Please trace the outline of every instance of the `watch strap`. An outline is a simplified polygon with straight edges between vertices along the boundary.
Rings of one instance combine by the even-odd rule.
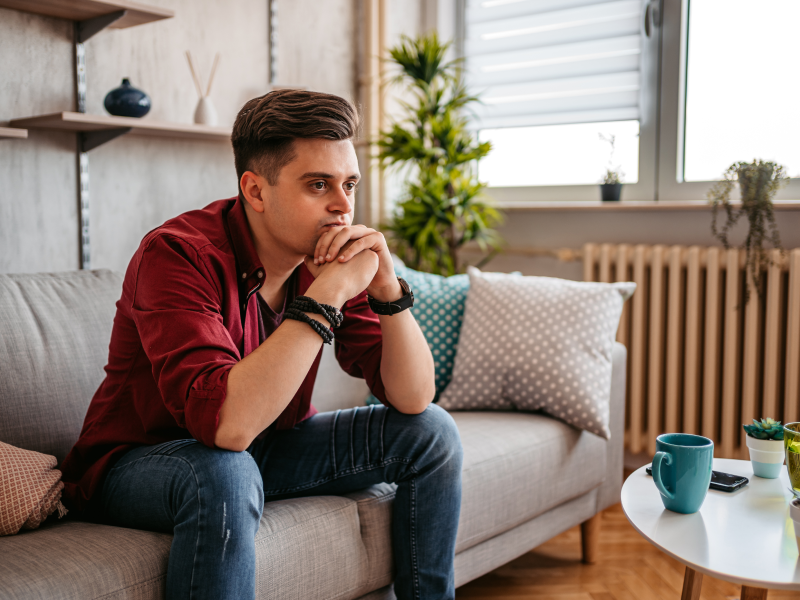
[[[373,312],[379,315],[393,315],[412,307],[414,303],[414,295],[408,283],[403,278],[397,277],[398,281],[404,293],[402,297],[395,301],[391,302],[380,302],[367,295],[368,304]]]

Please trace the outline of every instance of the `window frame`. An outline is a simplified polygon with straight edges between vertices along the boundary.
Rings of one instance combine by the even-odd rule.
[[[704,200],[714,181],[683,182],[685,118],[689,0],[642,0],[641,29],[642,37],[640,106],[639,175],[637,183],[623,185],[622,200],[633,201],[693,201]],[[540,202],[599,201],[598,184],[551,186],[489,187],[485,190],[501,207]],[[462,58],[466,31],[466,0],[456,0],[456,47]],[[791,181],[775,195],[776,200],[800,200],[800,178]],[[647,17],[653,18],[649,37],[645,32],[644,22]],[[738,188],[732,195],[732,200],[738,200]]]
[[[705,200],[715,180],[691,182],[683,181],[683,173],[685,138],[685,119],[688,43],[689,0],[663,2],[661,31],[662,39],[662,60],[660,137],[657,193],[655,200],[666,201]],[[776,200],[795,200],[800,198],[800,180],[794,179],[774,196]],[[731,196],[733,201],[740,200],[737,186]]]

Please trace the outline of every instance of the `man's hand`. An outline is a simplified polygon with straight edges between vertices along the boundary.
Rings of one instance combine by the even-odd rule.
[[[331,263],[317,264],[309,257],[305,257],[305,263],[315,280],[305,293],[317,301],[340,307],[348,300],[363,292],[374,279],[379,268],[379,259],[376,253],[367,251],[359,253],[346,261],[338,261]]]
[[[368,294],[380,302],[389,302],[399,299],[403,294],[394,271],[392,259],[385,239],[382,233],[362,225],[335,227],[321,236],[317,243],[313,260],[313,264],[323,266],[327,264],[346,264],[366,250],[371,250],[379,258],[379,265],[373,278],[366,287]]]

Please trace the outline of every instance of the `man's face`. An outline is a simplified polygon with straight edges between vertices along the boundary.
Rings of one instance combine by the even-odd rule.
[[[292,145],[296,158],[282,168],[274,186],[267,185],[263,188],[264,212],[262,216],[266,230],[282,247],[300,256],[313,255],[318,238],[333,226],[350,225],[352,221],[355,188],[360,176],[356,154],[350,140],[338,141],[319,139],[296,139]]]

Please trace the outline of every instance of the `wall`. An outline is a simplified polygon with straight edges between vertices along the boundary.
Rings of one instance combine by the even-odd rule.
[[[191,123],[197,98],[183,52],[190,49],[202,75],[206,78],[216,51],[222,54],[211,97],[217,108],[221,125],[231,126],[240,107],[247,100],[268,90],[268,20],[266,0],[238,0],[230,4],[209,0],[147,0],[150,4],[174,10],[175,18],[123,30],[104,30],[87,42],[87,113],[106,114],[101,104],[106,93],[126,77],[152,96],[153,108],[146,118]],[[236,177],[229,143],[136,137],[127,135],[90,152],[90,175],[92,267],[123,270],[144,234],[170,217],[236,193]],[[30,130],[28,140],[0,140],[0,272],[58,271],[78,268],[78,225],[74,134]],[[74,109],[73,84],[72,23],[0,8],[0,126],[10,119]],[[278,82],[355,98],[355,0],[295,0],[279,3],[278,44]]]

